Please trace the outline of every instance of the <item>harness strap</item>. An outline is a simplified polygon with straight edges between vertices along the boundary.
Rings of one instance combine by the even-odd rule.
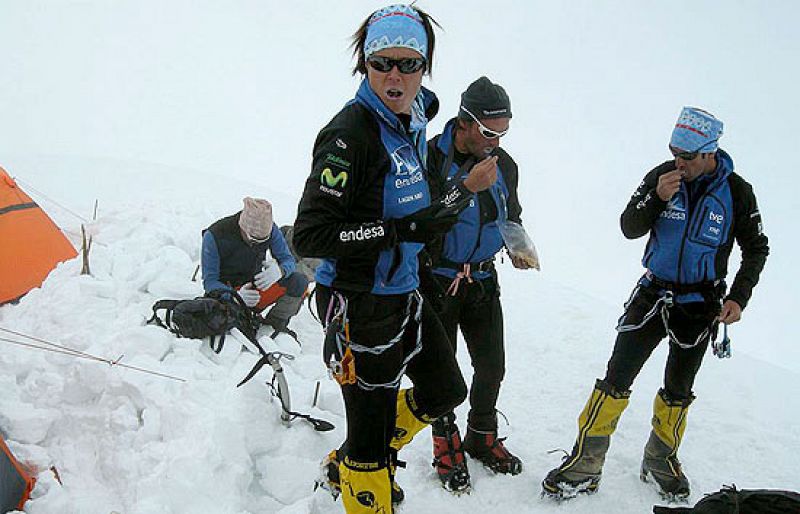
[[[396,334],[385,344],[374,346],[368,346],[354,341],[350,338],[349,329],[349,321],[347,317],[348,300],[340,293],[334,292],[329,303],[325,317],[326,327],[332,322],[338,323],[338,330],[335,334],[335,341],[338,358],[343,359],[338,362],[334,362],[334,358],[327,364],[333,373],[337,373],[337,367],[341,368],[342,362],[348,352],[376,355],[380,355],[392,348],[401,341],[413,319],[416,329],[416,345],[409,354],[405,356],[397,375],[389,381],[382,383],[367,382],[355,372],[357,385],[364,390],[370,391],[379,388],[397,389],[410,361],[422,350],[422,330],[421,323],[423,296],[416,290],[409,294],[405,310],[405,315]]]
[[[461,271],[458,271],[455,277],[448,288],[446,294],[453,296],[457,294],[460,283],[462,279],[466,279],[468,283],[472,283],[473,281],[471,274],[471,264],[467,263],[462,265],[463,267]]]
[[[670,290],[674,295],[682,295],[694,293],[708,293],[713,291],[720,284],[720,280],[699,282],[700,283],[684,284],[665,281],[655,276],[649,269],[645,274],[645,276],[652,284],[660,289]]]
[[[711,324],[698,334],[694,341],[690,343],[681,342],[680,340],[670,327],[669,323],[670,313],[669,309],[675,304],[674,299],[675,293],[668,289],[663,289],[661,294],[648,311],[640,322],[636,324],[623,324],[626,316],[628,307],[643,286],[637,285],[625,306],[625,311],[619,319],[616,329],[618,333],[632,332],[640,329],[644,326],[656,315],[660,315],[665,330],[671,342],[684,349],[692,348],[709,336],[713,328],[713,324]]]
[[[483,261],[477,262],[464,263],[452,261],[443,257],[436,263],[435,267],[443,267],[456,270],[461,270],[465,264],[470,264],[473,272],[488,272],[493,270],[495,258],[492,257]]]
[[[164,300],[159,300],[152,306],[153,313],[152,317],[145,323],[150,324],[156,323],[155,324],[170,331],[170,332],[177,333],[175,329],[171,325],[171,316],[174,308],[181,300],[170,300],[166,299]],[[165,312],[165,320],[162,320],[158,315],[157,311],[163,309]]]

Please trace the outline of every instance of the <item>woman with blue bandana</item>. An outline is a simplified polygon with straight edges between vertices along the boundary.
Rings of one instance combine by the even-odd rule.
[[[543,480],[544,493],[562,499],[597,490],[610,439],[629,400],[631,384],[661,339],[669,339],[669,352],[664,375],[664,385],[654,399],[652,426],[640,470],[642,480],[653,483],[666,500],[684,500],[690,495],[689,482],[676,455],[686,427],[688,408],[695,398],[692,387],[710,341],[715,340],[720,321],[726,325],[739,321],[765,264],[769,250],[752,186],[734,171],[732,157],[718,146],[724,124],[708,112],[692,107],[684,107],[673,130],[669,148],[674,158],[658,166],[646,175],[621,216],[622,231],[629,240],[650,234],[642,262],[646,269],[626,305],[617,327],[618,334],[604,379],[598,380],[578,421],[578,436],[571,454]],[[729,291],[725,279],[734,240],[741,247],[742,262]]]
[[[341,496],[347,513],[390,513],[403,496],[395,482],[396,452],[432,421],[461,403],[466,397],[466,387],[446,335],[436,315],[418,293],[418,254],[427,240],[449,231],[473,193],[488,188],[497,177],[493,167],[478,168],[435,199],[431,198],[424,167],[426,160],[426,125],[439,109],[434,93],[421,86],[422,75],[432,69],[434,44],[433,19],[414,6],[394,5],[372,12],[354,35],[353,48],[357,62],[354,72],[365,76],[355,96],[319,133],[314,146],[312,172],[307,180],[295,223],[294,244],[299,255],[323,259],[316,271],[318,312],[327,332],[322,357],[341,387],[347,417],[347,437],[342,447],[325,458],[320,485]],[[409,375],[415,387],[400,390],[402,375]]]

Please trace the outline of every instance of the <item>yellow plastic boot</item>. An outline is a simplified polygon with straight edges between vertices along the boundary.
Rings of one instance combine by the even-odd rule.
[[[630,391],[618,391],[611,385],[598,379],[591,395],[578,420],[578,436],[571,454],[564,460],[560,466],[550,471],[542,483],[544,494],[560,499],[572,498],[579,493],[594,493],[599,485],[606,454],[610,444],[610,437],[615,430],[618,422],[629,401]]]
[[[320,475],[316,480],[314,489],[321,488],[329,492],[334,499],[337,499],[341,493],[340,472],[341,458],[342,452],[338,449],[330,452],[323,460],[320,465]],[[391,449],[389,463],[390,475],[392,479],[392,488],[391,497],[392,503],[396,506],[404,500],[404,492],[394,479],[397,466],[405,464],[399,464],[397,460],[397,452]]]
[[[400,390],[397,397],[397,409],[395,429],[393,438],[390,445],[393,449],[398,451],[404,446],[410,442],[417,433],[428,426],[433,420],[424,415],[419,413],[419,409],[416,404],[413,393],[413,388]]]
[[[419,410],[413,396],[413,388],[400,390],[397,397],[397,410],[394,436],[390,444],[390,469],[392,480],[392,501],[395,506],[404,501],[404,491],[398,484],[396,480],[397,467],[404,467],[404,463],[397,459],[397,454],[400,449],[411,441],[415,435],[431,423],[427,416],[420,414],[416,414]]]
[[[645,447],[641,471],[641,480],[646,481],[653,481],[657,486],[662,497],[669,500],[685,500],[690,494],[689,482],[682,470],[677,454],[686,426],[688,409],[694,397],[682,400],[670,399],[663,389],[655,397],[652,424],[652,430],[648,441]]]
[[[339,469],[342,500],[347,514],[393,514],[393,508],[391,500],[391,483],[389,469],[376,462],[365,463],[353,461],[346,456],[340,464]]]

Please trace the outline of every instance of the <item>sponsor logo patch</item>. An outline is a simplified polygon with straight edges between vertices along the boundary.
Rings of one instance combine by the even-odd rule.
[[[395,176],[404,176],[417,171],[420,167],[416,159],[414,150],[409,144],[405,144],[395,149],[391,154],[391,157],[395,166]]]
[[[676,195],[668,202],[666,209],[659,215],[663,218],[671,220],[683,221],[686,220],[686,210],[682,203],[682,198]]]
[[[363,241],[375,238],[383,237],[385,234],[383,225],[377,225],[375,226],[367,227],[361,226],[355,230],[344,230],[339,233],[339,238],[342,242]]]
[[[342,167],[340,168],[349,169],[351,166],[351,162],[332,153],[328,153],[325,158],[325,162],[332,165]]]
[[[680,212],[685,212],[685,209],[680,198],[676,194],[668,203],[667,210],[670,210]]]
[[[329,187],[337,187],[341,181],[341,188],[343,189],[346,185],[348,174],[344,171],[340,171],[335,175],[331,168],[325,168],[321,173],[320,178],[321,182]]]
[[[686,221],[686,213],[684,212],[673,211],[669,210],[664,210],[660,215],[660,217],[670,220],[682,221]]]
[[[644,208],[649,200],[651,199],[651,194],[648,192],[646,196],[636,204],[637,211],[638,210],[640,210]]]
[[[408,177],[395,179],[395,187],[398,189],[412,185],[421,181],[424,179],[423,173],[420,171],[416,171]]]
[[[461,197],[461,193],[459,189],[455,188],[450,192],[443,198],[443,202],[446,207],[450,207]]]
[[[323,192],[339,198],[343,195],[343,192],[327,187],[326,186],[321,184],[319,189]]]
[[[367,507],[371,508],[375,506],[375,494],[371,491],[359,491],[356,495],[358,502]]]
[[[407,195],[402,197],[398,199],[398,204],[402,204],[422,199],[423,195],[423,193],[422,192],[418,192],[412,195]]]

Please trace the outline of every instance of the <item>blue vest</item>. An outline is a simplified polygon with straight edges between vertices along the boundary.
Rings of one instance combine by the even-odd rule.
[[[492,258],[505,245],[498,227],[498,222],[506,220],[507,214],[507,203],[509,192],[502,174],[498,168],[497,181],[488,189],[496,205],[498,215],[496,219],[481,226],[479,201],[477,192],[473,196],[468,207],[460,213],[457,224],[446,234],[441,256],[445,259],[458,263],[478,263]],[[450,121],[446,126],[436,145],[446,156],[452,143],[454,122]],[[433,271],[438,274],[454,278],[457,271],[451,268],[443,267],[436,267]],[[453,163],[447,173],[447,181],[453,179],[458,172],[459,164]],[[474,278],[481,279],[489,277],[492,273],[485,271],[476,271],[471,274]],[[431,170],[432,173],[441,173],[443,170]]]
[[[380,132],[380,142],[388,155],[391,166],[384,177],[383,198],[383,220],[403,217],[430,205],[430,193],[424,169],[427,154],[425,109],[433,102],[434,94],[425,88],[421,89],[412,107],[410,128],[408,132],[396,115],[386,107],[369,85],[368,80],[364,78],[355,97],[348,104],[356,102],[367,108],[377,120]],[[373,294],[384,295],[408,293],[416,289],[419,284],[417,255],[423,247],[421,243],[401,242],[394,247],[381,252],[374,273]],[[320,283],[330,285],[335,277],[335,259],[324,259],[317,271],[317,278]]]
[[[670,201],[653,226],[642,262],[643,266],[648,269],[657,277],[665,281],[686,284],[705,282],[719,279],[715,263],[718,250],[730,237],[734,217],[732,197],[728,179],[733,170],[733,161],[726,152],[720,149],[717,153],[717,167],[713,174],[699,177],[690,183],[682,182],[679,190]],[[686,298],[687,302],[696,298]]]

